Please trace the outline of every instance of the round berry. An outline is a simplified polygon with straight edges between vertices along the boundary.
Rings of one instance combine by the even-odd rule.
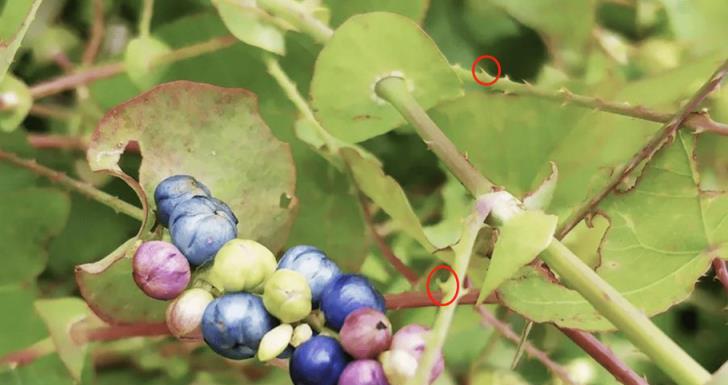
[[[194,196],[211,196],[210,190],[203,184],[191,176],[187,175],[175,175],[162,180],[157,186],[155,190],[154,196],[157,208],[157,214],[159,222],[164,226],[168,226],[170,217],[175,207],[180,203],[189,199]]]
[[[201,334],[200,326],[204,312],[208,304],[214,299],[211,293],[200,288],[193,288],[185,291],[168,306],[166,314],[166,320],[167,326],[171,333],[178,338],[198,338]]]
[[[300,245],[291,248],[286,251],[282,257],[278,265],[278,269],[287,269],[296,271],[300,273],[305,277],[312,292],[312,300],[315,307],[320,301],[323,290],[335,277],[341,274],[340,270],[332,260],[328,258],[324,252],[315,247],[306,245]]]
[[[338,385],[389,385],[387,379],[380,363],[375,360],[357,360],[348,364],[339,377]]]
[[[291,270],[284,269],[276,271],[265,284],[263,300],[265,305],[269,312],[283,322],[290,323],[300,321],[310,314],[311,310],[311,291],[304,277],[299,273]]]
[[[265,334],[260,343],[258,350],[257,357],[261,362],[265,362],[271,360],[284,353],[289,346],[293,333],[293,327],[288,324],[281,324]]]
[[[227,242],[216,254],[209,275],[209,280],[214,286],[227,292],[246,291],[260,292],[264,284],[276,269],[276,260],[273,253],[260,243],[250,240],[234,239]]]
[[[338,342],[334,338],[319,335],[310,339],[295,349],[290,361],[290,375],[294,385],[336,385],[341,374],[348,362],[348,357]]]
[[[392,339],[391,346],[391,350],[398,350],[407,352],[417,360],[419,360],[425,349],[427,336],[430,332],[430,328],[420,325],[412,324],[404,327],[395,333]],[[444,360],[443,353],[440,351],[431,372],[430,379],[430,383],[437,379],[444,369]]]
[[[391,350],[383,352],[379,357],[379,361],[390,385],[405,385],[409,380],[415,376],[418,363],[415,357],[405,351],[399,350]]]
[[[133,263],[133,276],[136,283],[144,293],[153,298],[163,300],[168,300],[177,297],[188,285],[191,275],[190,266],[186,258],[173,244],[162,241],[149,241],[141,244],[134,254]]]
[[[340,331],[341,342],[343,347],[349,354],[358,359],[375,358],[381,353],[389,348],[392,338],[392,327],[390,321],[382,312],[367,307],[356,310],[347,316],[343,325]]]
[[[233,359],[243,359],[250,358],[255,356],[263,336],[279,324],[265,309],[261,299],[257,296],[246,293],[225,294],[211,302],[207,307],[204,313],[202,323],[202,332],[205,342],[216,352],[225,357]]]
[[[172,241],[182,252],[192,265],[199,265],[212,258],[225,243],[236,237],[237,232],[234,220],[228,213],[229,209],[221,205],[217,202],[207,197],[195,196],[177,205],[170,218],[170,230]]]
[[[379,311],[383,313],[385,310],[385,304],[384,299],[365,277],[353,274],[343,274],[338,276],[328,284],[324,291],[321,301],[321,308],[324,313],[327,325],[332,328],[338,331],[343,325],[344,321],[349,314],[358,309],[368,307]]]

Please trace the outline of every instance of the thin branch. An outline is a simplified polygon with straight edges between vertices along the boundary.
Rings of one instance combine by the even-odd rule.
[[[36,359],[49,354],[55,351],[55,346],[50,337],[47,338],[36,343],[25,349],[8,353],[0,358],[0,367],[5,365],[16,366],[24,365],[32,362]]]
[[[716,278],[720,281],[724,288],[727,294],[728,292],[728,269],[726,266],[726,262],[720,258],[715,258],[712,263],[714,271]]]
[[[90,66],[94,61],[99,51],[105,33],[104,12],[102,0],[93,0],[92,4],[93,10],[93,16],[90,37],[82,55],[82,66]]]
[[[52,181],[60,184],[76,192],[99,202],[119,212],[141,221],[145,218],[143,210],[101,190],[98,189],[89,184],[74,179],[61,172],[49,168],[39,164],[34,160],[29,160],[18,157],[16,154],[7,152],[0,150],[0,160],[4,160],[17,166],[27,169]]]
[[[125,70],[124,64],[119,62],[88,68],[72,74],[62,76],[52,80],[39,83],[30,88],[31,95],[34,99],[38,99],[73,89],[79,86],[91,83],[97,80],[108,78],[123,73]],[[150,67],[172,63],[208,53],[214,52],[227,47],[238,41],[229,35],[225,35],[211,39],[207,41],[176,49],[158,58],[151,63]]]
[[[73,112],[61,106],[52,105],[48,104],[33,104],[29,110],[29,114],[45,118],[49,118],[61,120],[68,120],[74,117]]]
[[[675,136],[679,128],[691,113],[695,112],[706,97],[717,88],[728,73],[728,59],[713,74],[710,78],[682,108],[650,139],[648,143],[644,146],[618,171],[614,175],[604,188],[602,189],[568,218],[557,231],[556,238],[561,239],[580,222],[590,214],[602,200],[608,196],[622,181],[644,161],[649,159],[670,140]]]
[[[602,343],[592,334],[574,329],[558,328],[569,338],[614,376],[617,380],[626,385],[648,385],[647,381],[636,373],[620,359],[616,356],[614,352]]]
[[[141,15],[139,21],[139,34],[143,37],[148,37],[150,34],[151,22],[153,14],[154,0],[143,0],[143,6]]]
[[[576,94],[565,88],[557,90],[551,90],[540,88],[528,83],[521,83],[512,81],[507,76],[500,79],[489,88],[493,91],[497,91],[505,95],[511,94],[518,95],[533,96],[563,104],[572,104],[578,106],[659,123],[669,123],[675,114],[659,112],[640,105],[636,106],[626,102],[620,102],[605,100],[601,98]],[[722,135],[728,135],[728,124],[717,122],[711,119],[708,113],[704,111],[689,111],[688,115],[684,120],[683,125],[693,130],[697,133],[710,132]],[[462,80],[469,82],[472,78],[472,73],[455,64],[453,68]],[[481,71],[478,76],[481,81],[488,82],[494,80],[493,76]]]
[[[537,359],[550,371],[559,378],[566,384],[576,385],[576,383],[569,375],[568,371],[563,367],[554,361],[544,352],[534,346],[529,341],[524,341],[524,349],[529,356]],[[515,344],[519,344],[521,340],[520,336],[512,330],[508,324],[500,320],[491,313],[483,306],[477,306],[476,308],[481,317],[483,324],[491,326],[495,331]]]
[[[370,209],[364,197],[359,193],[359,199],[366,225],[367,225],[377,246],[385,258],[400,274],[406,278],[410,285],[415,286],[419,280],[418,274],[399,259],[380,234],[376,230],[372,218]]]
[[[36,149],[60,149],[85,151],[87,147],[87,143],[80,137],[63,135],[45,134],[29,134],[27,137],[29,144]]]
[[[153,324],[141,324],[121,325],[107,326],[84,330],[83,327],[72,328],[71,332],[74,340],[80,344],[91,342],[111,341],[134,337],[149,337],[168,336],[171,334],[166,323],[155,323]]]

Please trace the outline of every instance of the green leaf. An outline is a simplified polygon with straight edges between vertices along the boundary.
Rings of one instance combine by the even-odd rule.
[[[33,103],[32,97],[28,88],[23,82],[11,75],[7,75],[0,82],[0,131],[10,132],[16,129],[23,121],[27,115]]]
[[[263,10],[255,5],[255,1],[246,2],[242,1],[226,0],[212,0],[226,26],[235,37],[247,44],[281,55],[285,55],[285,47],[284,30],[278,25],[274,24],[273,17],[269,15]]]
[[[85,302],[77,298],[57,298],[59,299],[37,300],[34,307],[46,325],[52,340],[61,359],[73,378],[80,383],[88,349],[88,345],[84,343],[77,343],[72,337],[71,333],[73,325],[83,320],[90,315],[89,309]]]
[[[12,61],[31,22],[35,16],[37,10],[40,5],[42,0],[27,1],[6,1],[0,9],[0,81],[2,81]]]
[[[576,255],[592,268],[598,267],[601,263],[599,250],[602,244],[602,241],[610,225],[609,220],[602,215],[598,214],[586,221],[582,221],[563,238],[562,242]]]
[[[4,356],[8,353],[23,349],[45,338],[48,334],[43,324],[38,318],[33,305],[36,293],[36,286],[30,286],[13,284],[0,286],[0,305],[5,313],[13,316],[6,316],[0,317],[0,357]]]
[[[127,143],[133,140],[138,141],[143,158],[139,173],[140,182],[144,193],[143,199],[153,205],[153,193],[156,186],[162,179],[175,174],[191,174],[209,187],[214,195],[227,203],[241,220],[237,227],[240,238],[257,240],[275,251],[281,248],[287,237],[296,210],[295,185],[295,171],[289,147],[276,139],[258,114],[256,96],[243,89],[227,89],[199,83],[179,81],[161,85],[110,111],[97,128],[87,154],[91,168],[97,171],[102,170],[130,180],[119,168],[118,163]]]
[[[429,4],[429,0],[399,0],[395,1],[387,0],[325,0],[324,2],[331,11],[331,25],[338,26],[352,16],[359,14],[378,11],[396,13],[412,19],[420,23],[424,20],[427,10]]]
[[[150,88],[159,82],[168,66],[152,66],[153,61],[167,54],[172,50],[166,44],[158,39],[151,37],[139,37],[130,41],[125,49],[124,62],[125,69],[129,77],[138,88],[144,90]]]
[[[403,16],[387,13],[372,13],[352,17],[339,28],[321,52],[317,61],[311,86],[312,103],[317,116],[324,127],[333,135],[348,142],[358,142],[385,133],[405,121],[394,108],[376,96],[374,88],[378,81],[384,77],[394,75],[405,76],[414,96],[424,108],[430,108],[442,101],[462,95],[461,83],[433,42],[414,22]]]
[[[0,383],[7,385],[34,385],[38,384],[49,385],[77,385],[78,382],[71,378],[58,354],[51,354],[36,359],[28,365],[24,365],[9,369],[4,372],[0,370]]]
[[[534,191],[527,193],[523,200],[524,207],[527,209],[536,210],[547,210],[553,198],[558,179],[558,169],[555,163],[550,162],[551,168],[551,172]]]
[[[136,285],[132,278],[132,260],[135,240],[133,237],[104,258],[94,263],[79,265],[76,269],[76,280],[81,294],[88,305],[98,317],[109,323],[116,324],[149,323],[164,322],[165,318],[166,302],[153,299],[144,294]]]
[[[478,304],[503,283],[510,278],[523,266],[535,259],[552,241],[558,218],[552,215],[547,215],[540,211],[523,211],[507,221],[504,225],[499,228],[500,233],[493,252],[487,273],[483,282],[478,300]]]
[[[6,246],[3,259],[3,268],[0,272],[0,285],[16,283],[31,283],[45,268],[48,256],[46,245],[51,238],[61,232],[66,222],[70,208],[70,202],[67,194],[57,190],[49,188],[26,187],[10,191],[0,191],[0,211],[3,219],[8,225],[0,226],[0,243]]]
[[[713,51],[726,53],[724,36],[728,33],[728,27],[725,22],[728,17],[728,7],[723,3],[710,0],[695,0],[688,2],[681,0],[659,0],[663,5],[670,22],[671,29],[682,45],[697,53],[705,53]]]
[[[599,206],[601,213],[612,221],[600,248],[602,262],[596,271],[632,303],[649,315],[654,315],[685,299],[693,289],[695,282],[709,267],[712,259],[728,251],[725,245],[728,241],[728,201],[727,194],[700,191],[696,185],[698,178],[693,160],[694,138],[689,133],[680,133],[673,144],[660,151],[646,167],[635,188],[624,194],[612,195]],[[556,322],[559,326],[593,330],[607,330],[613,327],[577,293],[554,283],[533,269],[525,268],[517,278],[504,284],[499,293],[505,304],[536,322]]]

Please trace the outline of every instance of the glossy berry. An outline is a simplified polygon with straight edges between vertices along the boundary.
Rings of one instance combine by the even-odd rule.
[[[191,275],[190,266],[184,255],[173,244],[162,241],[149,241],[141,244],[134,254],[133,263],[133,276],[136,283],[144,293],[153,298],[163,300],[175,299],[187,286]]]
[[[411,324],[402,328],[394,334],[390,349],[405,351],[411,355],[417,360],[419,360],[425,349],[427,337],[431,330],[423,325]],[[430,379],[430,383],[434,382],[444,369],[444,358],[442,352],[439,352],[436,362],[432,369]]]
[[[290,361],[290,375],[294,385],[336,385],[341,374],[348,362],[348,357],[338,342],[334,338],[319,335],[310,339],[295,349]]]
[[[387,379],[380,363],[375,360],[357,360],[348,364],[339,377],[338,385],[390,385]]]
[[[341,274],[341,271],[332,260],[328,258],[324,252],[315,247],[306,245],[300,245],[291,248],[286,251],[282,257],[278,265],[278,269],[287,269],[296,271],[300,273],[306,278],[312,293],[312,300],[315,307],[320,301],[323,290],[334,278]]]
[[[390,322],[382,312],[375,310],[371,308],[365,307],[356,310],[347,316],[343,325],[340,331],[341,342],[343,347],[349,354],[358,359],[375,358],[381,353],[389,348],[392,338],[392,327]]]
[[[175,175],[162,180],[157,186],[155,190],[154,196],[157,208],[157,215],[160,223],[164,226],[168,226],[169,220],[174,208],[180,203],[189,199],[194,196],[211,196],[210,190],[203,184],[191,176],[187,175]]]
[[[214,286],[227,292],[244,291],[260,292],[265,282],[274,272],[276,268],[276,260],[273,253],[260,243],[251,240],[233,239],[224,244],[215,256],[214,262],[209,274],[209,280]]]
[[[328,284],[324,291],[321,301],[321,309],[324,313],[327,325],[337,331],[342,327],[347,316],[354,311],[361,308],[368,307],[379,311],[383,313],[385,310],[385,304],[384,299],[365,277],[353,274],[343,274],[338,276]]]
[[[234,218],[229,215],[229,208],[207,197],[195,196],[177,205],[170,218],[170,230],[172,241],[182,252],[192,265],[199,265],[212,258],[225,243],[236,237],[237,231]]]
[[[204,312],[208,304],[214,300],[213,296],[207,291],[200,288],[193,288],[185,291],[168,306],[166,314],[166,324],[172,335],[182,339],[185,338],[195,339],[201,337],[201,331],[200,326]]]
[[[261,299],[257,296],[246,293],[234,293],[224,295],[216,299],[208,305],[204,313],[202,323],[202,332],[205,342],[216,352],[225,357],[233,359],[243,359],[250,358],[255,356],[263,336],[279,324],[265,309]]]
[[[286,269],[276,271],[265,284],[263,300],[266,307],[270,313],[283,322],[288,323],[298,322],[308,316],[311,311],[311,291],[303,275],[295,271]]]

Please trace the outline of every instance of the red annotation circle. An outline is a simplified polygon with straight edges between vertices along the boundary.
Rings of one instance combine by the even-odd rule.
[[[501,65],[497,58],[491,55],[482,55],[477,58],[473,63],[471,68],[471,72],[474,79],[477,83],[483,86],[487,87],[491,86],[497,82],[501,76]],[[492,81],[488,82],[483,82],[477,77],[476,70],[477,65],[480,61],[485,59],[492,61],[496,64],[497,70],[496,76]]]
[[[426,285],[427,294],[430,300],[434,305],[442,307],[447,306],[453,303],[458,296],[460,289],[460,283],[459,278],[457,274],[450,266],[446,265],[439,265],[432,270],[429,274],[427,278]],[[435,272],[443,269],[448,271],[455,277],[456,289],[455,295],[448,302],[444,303],[440,302],[434,298],[430,288],[431,279]]]

